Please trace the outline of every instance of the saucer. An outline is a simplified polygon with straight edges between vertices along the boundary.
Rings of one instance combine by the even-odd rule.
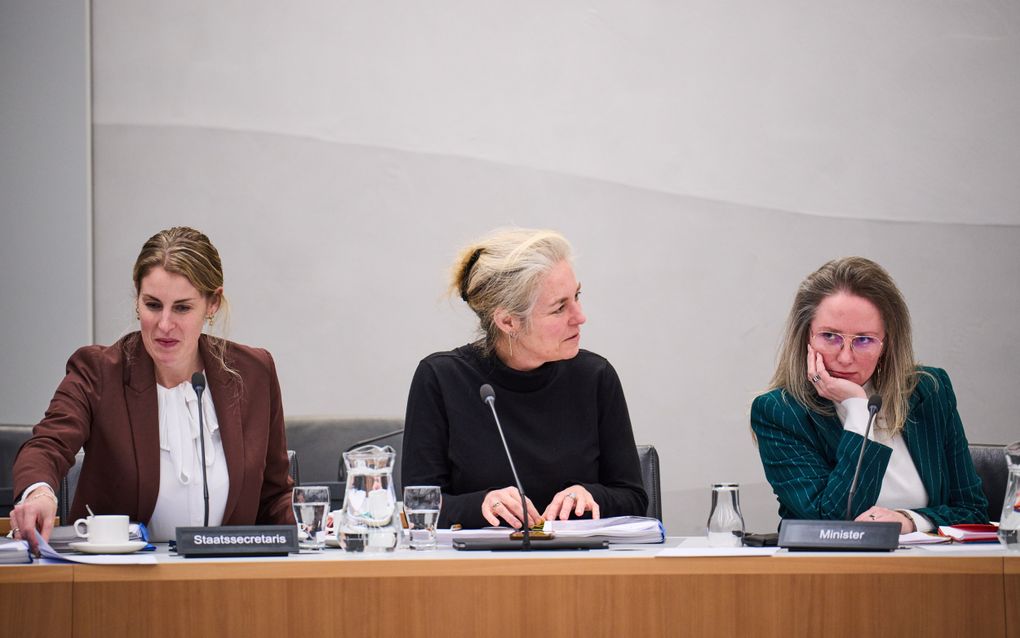
[[[99,544],[83,541],[69,543],[70,548],[78,552],[94,554],[122,554],[135,552],[145,547],[148,543],[145,541],[129,541],[125,543],[105,544]]]

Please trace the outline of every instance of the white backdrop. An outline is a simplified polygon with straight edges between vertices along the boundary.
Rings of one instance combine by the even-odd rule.
[[[189,223],[206,231],[222,251],[234,314],[230,337],[269,348],[277,358],[288,414],[402,415],[409,379],[420,357],[470,340],[474,323],[460,302],[442,298],[447,267],[461,244],[495,226],[513,224],[559,228],[574,242],[588,321],[581,344],[608,357],[621,373],[639,442],[656,444],[662,457],[665,518],[671,534],[694,532],[705,523],[711,481],[740,481],[749,528],[774,528],[776,507],[749,435],[748,405],[771,375],[781,327],[798,281],[830,257],[859,253],[883,262],[900,284],[914,313],[918,356],[951,371],[971,441],[1000,442],[1020,438],[1012,400],[1020,370],[1015,321],[1020,309],[1020,182],[1014,175],[1020,160],[1020,9],[997,2],[864,2],[848,5],[779,1],[493,3],[489,2],[176,2],[98,0],[92,4],[96,341],[109,343],[132,326],[130,266],[143,240],[161,227]]]

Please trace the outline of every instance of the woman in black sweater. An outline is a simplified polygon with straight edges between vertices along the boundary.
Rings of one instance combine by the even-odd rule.
[[[520,478],[529,497],[527,518],[532,525],[540,518],[536,504],[544,508],[541,516],[546,519],[591,516],[643,515],[648,508],[628,412],[619,377],[606,359],[579,348],[580,327],[586,320],[579,301],[580,290],[571,265],[569,243],[556,232],[516,229],[497,231],[463,251],[454,268],[451,286],[479,317],[484,337],[475,343],[428,356],[419,365],[411,385],[405,424],[402,473],[405,485],[440,485],[444,494],[439,526],[477,527],[506,523],[518,528],[525,515],[491,412],[479,396],[480,385],[491,384],[495,390],[501,422]]]

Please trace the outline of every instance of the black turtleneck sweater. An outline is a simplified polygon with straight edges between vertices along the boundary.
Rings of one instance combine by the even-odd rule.
[[[484,357],[474,344],[434,354],[421,361],[413,378],[408,399],[403,446],[402,477],[403,485],[439,485],[444,493],[439,523],[442,528],[458,523],[469,529],[488,525],[480,511],[486,493],[515,484],[489,407],[479,397],[479,387],[487,382],[494,387],[498,414],[519,476],[527,494],[541,514],[557,492],[575,483],[586,487],[599,505],[602,517],[645,514],[647,506],[628,410],[619,378],[608,360],[582,349],[573,359],[547,363],[535,370],[521,373],[506,366],[495,356]]]

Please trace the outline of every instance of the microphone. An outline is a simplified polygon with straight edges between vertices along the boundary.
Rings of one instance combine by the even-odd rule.
[[[808,520],[784,519],[781,523],[778,545],[792,551],[844,551],[891,551],[897,547],[901,528],[898,522],[851,521],[852,503],[857,487],[865,449],[873,422],[882,405],[882,398],[878,393],[868,398],[869,417],[856,468],[849,491],[845,520]]]
[[[203,373],[200,371],[194,373],[191,379],[191,383],[196,393],[198,400],[199,430],[199,434],[201,457],[201,463],[203,483],[204,511],[204,527],[209,527],[209,495],[206,464],[206,452],[204,443],[205,433],[204,427],[202,395],[206,388],[206,380]]]
[[[852,520],[852,501],[857,489],[857,486],[865,449],[872,426],[877,414],[880,410],[882,405],[882,398],[880,394],[876,393],[869,397],[868,404],[869,417],[854,475],[851,484],[848,497],[846,514],[845,519],[848,521]]]
[[[496,424],[515,482],[520,494],[523,514],[522,530],[523,536],[521,549],[526,550],[530,550],[530,526],[528,523],[528,512],[525,494],[522,484],[518,476],[494,405],[495,401],[495,394],[491,385],[487,384],[483,384],[479,390],[481,400],[489,406]]]

